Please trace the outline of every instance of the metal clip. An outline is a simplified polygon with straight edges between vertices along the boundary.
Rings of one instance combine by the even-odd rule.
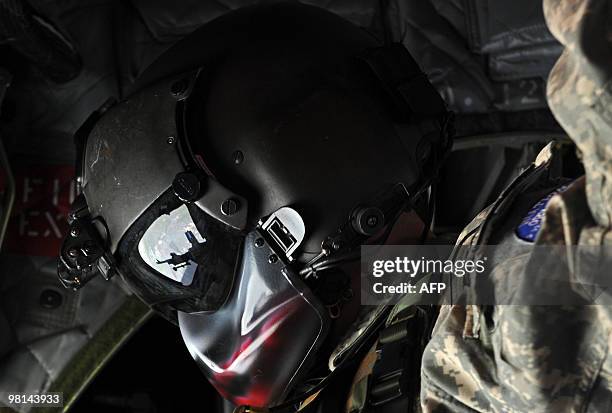
[[[260,227],[270,242],[273,247],[275,247],[291,261],[293,260],[292,254],[299,246],[302,242],[305,236],[305,225],[302,218],[294,209],[287,207],[283,207],[278,210],[268,217],[265,222],[260,221]]]

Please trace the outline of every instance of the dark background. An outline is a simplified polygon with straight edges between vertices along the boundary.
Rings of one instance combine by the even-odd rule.
[[[174,412],[212,412],[221,411],[221,401],[194,362],[182,341],[178,327],[154,315],[118,352],[109,363],[94,380],[75,404],[72,411],[78,413],[117,413],[128,412],[133,413]]]

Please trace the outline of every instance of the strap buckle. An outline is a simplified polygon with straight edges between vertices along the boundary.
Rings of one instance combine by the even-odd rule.
[[[379,406],[388,403],[401,397],[404,395],[405,381],[403,375],[405,366],[404,360],[406,351],[405,344],[409,337],[408,332],[411,317],[389,326],[382,330],[379,335],[378,359],[375,365],[372,377],[372,382],[369,401],[372,406]]]

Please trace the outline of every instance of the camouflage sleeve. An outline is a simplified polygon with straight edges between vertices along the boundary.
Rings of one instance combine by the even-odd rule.
[[[473,305],[461,306],[455,305],[442,307],[430,341],[423,354],[421,375],[422,379],[421,401],[423,411],[427,413],[458,412],[612,412],[612,360],[609,349],[612,339],[611,307],[587,305],[579,306],[539,306],[507,305],[487,306]],[[574,244],[577,238],[567,239],[568,234],[578,234],[584,221],[576,218],[585,212],[575,210],[584,205],[584,187],[581,180],[554,199],[553,208],[546,209],[545,224],[542,230],[545,236],[538,238],[538,242]],[[494,268],[496,279],[513,281],[521,288],[529,288],[533,283],[527,270],[530,260],[529,253],[509,257]]]
[[[471,306],[447,306],[442,309],[431,340],[424,353],[422,364],[422,407],[425,412],[612,412],[612,307],[596,306],[569,307],[521,306],[503,306],[485,307]],[[582,243],[597,228],[597,243],[612,244],[612,105],[612,0],[544,0],[545,15],[550,29],[566,49],[549,76],[547,93],[550,106],[556,117],[579,148],[586,171],[586,184],[583,190],[578,186],[556,199],[546,211],[545,224],[539,238],[542,243]],[[563,214],[579,205],[585,194],[590,214],[599,226],[587,225]],[[522,277],[524,263],[520,258],[503,263],[497,271],[506,272],[509,277]]]
[[[612,227],[612,86],[611,82],[612,70],[612,2],[605,0],[544,0],[545,17],[551,31],[566,48],[549,76],[547,92],[550,107],[557,119],[577,145],[581,153],[586,172],[586,189],[589,206],[596,221],[604,228]]]

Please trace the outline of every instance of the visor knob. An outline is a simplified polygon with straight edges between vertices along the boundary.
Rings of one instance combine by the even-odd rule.
[[[183,172],[176,175],[172,184],[172,187],[175,194],[182,202],[194,202],[199,199],[201,188],[201,182],[199,178],[196,174],[189,172]]]
[[[359,233],[365,236],[371,236],[375,234],[385,226],[385,219],[384,214],[378,207],[362,207],[354,213],[353,228]]]
[[[223,215],[230,216],[235,214],[238,210],[240,206],[238,201],[236,199],[230,198],[229,198],[222,203],[221,207],[221,211]]]

